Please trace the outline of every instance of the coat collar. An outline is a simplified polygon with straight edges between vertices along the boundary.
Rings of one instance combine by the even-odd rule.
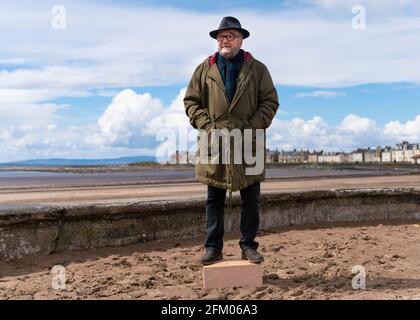
[[[225,94],[226,98],[226,102],[229,107],[229,112],[233,108],[239,99],[243,92],[250,77],[251,73],[250,62],[252,58],[251,53],[244,51],[244,58],[238,77],[238,83],[235,94],[231,103],[229,104],[226,94],[223,81],[216,63],[217,59],[218,52],[214,53],[213,55],[208,58],[210,66],[208,76],[214,80],[215,80],[221,89]]]
[[[208,61],[209,59],[209,65],[210,67],[217,62],[217,57],[219,53],[216,51],[213,55],[209,56]],[[252,57],[251,53],[244,50],[243,49],[244,58],[243,62],[246,63],[248,63],[251,59]]]

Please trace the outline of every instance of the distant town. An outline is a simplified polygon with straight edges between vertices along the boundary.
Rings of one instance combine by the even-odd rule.
[[[420,164],[420,143],[409,143],[407,140],[400,143],[396,144],[394,148],[387,146],[383,147],[379,146],[375,148],[359,148],[350,152],[326,152],[322,151],[296,150],[289,151],[281,150],[266,150],[266,159],[267,163],[405,163]],[[193,163],[195,159],[195,154],[188,154],[188,152],[177,152],[171,156],[171,162],[176,163]]]

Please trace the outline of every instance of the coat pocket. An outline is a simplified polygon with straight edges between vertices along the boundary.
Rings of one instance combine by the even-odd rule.
[[[211,147],[211,134],[212,130],[216,128],[216,126],[214,122],[210,122],[212,123],[205,129],[207,130],[199,130],[197,136],[197,143],[196,154],[197,160],[202,162],[209,161],[205,159],[209,158],[209,154],[210,156],[209,150]]]

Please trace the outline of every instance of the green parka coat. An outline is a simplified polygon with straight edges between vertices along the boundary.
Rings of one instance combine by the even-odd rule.
[[[216,63],[218,52],[207,58],[196,68],[188,87],[184,100],[185,110],[191,124],[195,128],[209,132],[213,129],[221,129],[225,128],[229,130],[236,129],[264,129],[264,147],[263,151],[264,159],[263,169],[261,173],[252,175],[246,174],[245,168],[256,166],[247,164],[245,160],[240,164],[235,163],[231,160],[228,164],[218,163],[195,163],[196,180],[205,184],[233,191],[239,190],[265,179],[265,164],[266,160],[265,129],[269,127],[279,107],[278,96],[268,69],[264,64],[256,59],[249,53],[241,49],[244,59],[237,79],[236,92],[231,103],[229,103],[227,97],[223,81]],[[253,130],[252,139],[254,155],[256,146],[256,130]],[[201,145],[198,138],[197,149],[197,156],[203,153]],[[233,160],[233,149],[231,153]]]

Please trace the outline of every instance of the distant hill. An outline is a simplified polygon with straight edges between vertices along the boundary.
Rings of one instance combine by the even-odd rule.
[[[123,157],[111,159],[59,159],[61,158],[53,159],[35,159],[20,161],[4,163],[0,163],[0,166],[88,166],[111,165],[116,165],[127,164],[137,162],[156,162],[156,158],[153,156],[134,156],[132,157]]]

